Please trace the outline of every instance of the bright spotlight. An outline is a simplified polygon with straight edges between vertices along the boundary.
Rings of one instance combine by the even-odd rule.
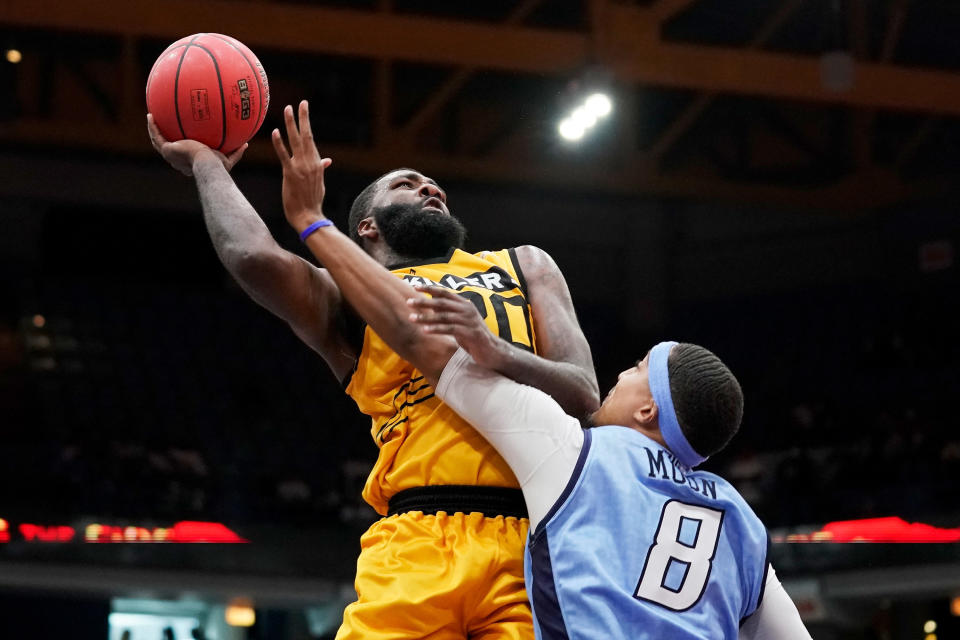
[[[612,110],[612,103],[609,97],[602,93],[594,93],[587,98],[585,102],[585,108],[596,117],[604,117],[610,114]]]
[[[572,113],[570,117],[571,120],[577,123],[585,130],[591,128],[596,123],[597,119],[596,115],[595,115],[585,107],[582,106],[575,109]]]
[[[578,121],[574,120],[572,116],[561,121],[558,127],[559,134],[566,140],[571,141],[581,140],[585,133],[585,127]]]
[[[12,64],[16,64],[22,61],[22,54],[19,50],[11,48],[7,50],[5,56],[7,61]]]
[[[585,97],[581,96],[582,102],[570,105],[572,109],[558,127],[559,134],[567,141],[578,141],[586,136],[598,123],[599,119],[604,118],[610,114],[613,108],[612,100],[610,96],[604,93],[597,91]]]
[[[930,634],[934,633],[937,629],[937,625],[936,621],[932,620],[927,620],[924,624],[923,629],[925,633]]]

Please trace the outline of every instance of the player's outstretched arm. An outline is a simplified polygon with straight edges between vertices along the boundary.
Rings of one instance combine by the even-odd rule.
[[[580,328],[564,277],[550,256],[536,247],[525,246],[515,249],[525,275],[531,303],[539,355],[523,350],[495,337],[487,328],[472,304],[442,287],[417,287],[432,298],[418,298],[411,301],[417,315],[417,321],[431,331],[453,336],[478,364],[502,374],[518,382],[540,389],[555,399],[567,414],[582,420],[594,412],[599,404],[599,394],[590,348]]]
[[[417,287],[432,297],[411,300],[418,322],[430,332],[452,335],[477,363],[522,383],[540,389],[555,399],[568,415],[583,419],[596,410],[600,401],[590,349],[579,326],[564,278],[550,256],[534,246],[517,247],[517,256],[527,277],[527,286],[534,311],[535,330],[540,357],[496,338],[486,327],[473,305],[442,287]]]
[[[556,400],[569,415],[582,419],[593,413],[599,407],[599,391],[590,348],[579,324],[564,276],[550,255],[541,249],[530,245],[517,247],[515,253],[526,280],[539,356],[515,347],[501,350],[502,360],[492,365],[493,369],[519,382],[541,389]]]
[[[576,465],[583,438],[578,420],[566,414],[556,400],[540,390],[517,382],[493,370],[489,365],[497,360],[499,351],[505,343],[488,329],[474,305],[445,287],[430,285],[414,287],[429,296],[413,296],[408,301],[411,311],[410,319],[419,324],[427,334],[453,336],[462,349],[447,363],[435,392],[462,417],[472,424],[500,453],[514,471],[524,493],[532,529],[545,516],[559,497]],[[504,407],[509,407],[509,420],[504,420]]]
[[[353,310],[398,354],[422,371],[431,384],[435,384],[448,360],[456,350],[456,342],[448,337],[427,334],[411,321],[407,300],[415,293],[409,284],[392,275],[349,238],[332,226],[318,226],[305,240],[309,249],[324,266]],[[320,156],[313,139],[307,101],[301,101],[297,119],[290,105],[284,108],[285,127],[290,147],[288,151],[277,128],[271,133],[274,147],[283,168],[283,205],[287,220],[299,234],[314,224],[328,222],[321,207],[325,193],[324,172],[333,160]]]
[[[357,355],[340,330],[341,296],[335,284],[328,274],[279,246],[256,211],[239,190],[228,172],[239,161],[247,145],[226,156],[194,140],[166,141],[148,113],[148,132],[153,146],[173,168],[195,179],[201,202],[207,229],[220,261],[248,294],[259,304],[286,321],[298,336],[325,359],[338,378],[342,380],[352,369]]]

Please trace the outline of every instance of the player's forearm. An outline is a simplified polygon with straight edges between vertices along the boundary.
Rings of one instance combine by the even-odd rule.
[[[335,280],[342,294],[356,313],[398,354],[422,371],[431,383],[435,383],[456,346],[454,341],[426,334],[410,320],[411,310],[406,301],[416,293],[407,283],[396,277],[374,260],[347,236],[331,226],[317,230],[307,238],[307,246]]]
[[[255,260],[282,251],[256,211],[239,190],[220,160],[212,152],[198,154],[194,161],[193,171],[202,206],[206,226],[218,257],[230,273],[239,280],[243,279],[245,267]]]
[[[556,502],[575,467],[584,441],[579,423],[564,412],[555,400],[540,390],[520,384],[479,365],[464,351],[459,351],[449,361],[436,388],[436,394],[462,417],[473,425],[497,450],[513,470],[524,492],[532,531]],[[504,415],[504,407],[510,407],[509,415]]]
[[[782,586],[771,565],[769,571],[762,602],[758,608],[742,625],[738,636],[740,640],[810,640],[811,636],[805,627],[796,606]]]
[[[557,401],[567,414],[581,419],[586,417],[599,407],[599,394],[595,378],[589,373],[583,371],[579,366],[566,362],[557,362],[535,355],[500,340],[499,356],[491,368],[516,381],[539,389],[551,396]]]

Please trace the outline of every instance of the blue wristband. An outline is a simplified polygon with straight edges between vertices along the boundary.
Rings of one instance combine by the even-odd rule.
[[[320,228],[334,225],[329,219],[322,219],[316,221],[303,230],[299,235],[301,241],[305,243],[308,236]]]

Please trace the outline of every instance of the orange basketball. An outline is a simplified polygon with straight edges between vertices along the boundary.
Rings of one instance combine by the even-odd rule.
[[[224,153],[235,150],[253,137],[262,124],[269,104],[269,86],[263,66],[249,48],[232,37],[213,33],[199,33],[180,39],[169,46],[154,63],[146,84],[146,104],[160,131],[167,140],[194,139]]]

